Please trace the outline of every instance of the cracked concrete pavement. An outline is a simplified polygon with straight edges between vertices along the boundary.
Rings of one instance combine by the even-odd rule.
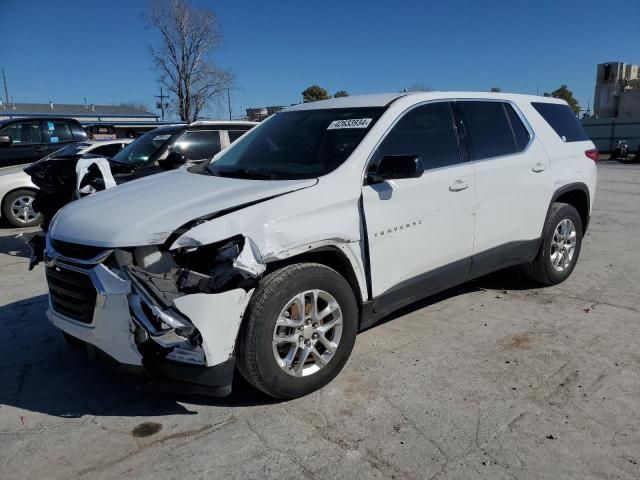
[[[640,479],[640,257],[636,240],[640,237],[640,166],[604,162],[599,165],[599,184],[592,221],[576,271],[566,283],[552,288],[535,288],[513,271],[488,276],[403,310],[383,323],[359,335],[351,359],[337,379],[319,392],[291,402],[275,402],[253,391],[239,381],[232,396],[222,399],[187,397],[142,391],[76,352],[67,350],[59,332],[45,320],[46,290],[41,266],[28,273],[26,252],[14,229],[0,228],[0,405],[0,475],[3,479],[134,478],[142,479],[261,478],[418,478],[525,479],[529,478]]]

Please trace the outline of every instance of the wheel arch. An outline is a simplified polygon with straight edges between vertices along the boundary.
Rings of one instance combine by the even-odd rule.
[[[576,182],[562,186],[554,192],[549,207],[549,212],[552,204],[557,202],[572,205],[578,212],[582,221],[583,233],[583,237],[586,233],[590,219],[590,195],[589,190],[586,184],[580,182]]]
[[[328,245],[320,247],[280,260],[267,263],[267,273],[273,272],[291,264],[302,263],[316,263],[321,264],[333,269],[345,278],[349,284],[355,296],[359,310],[364,302],[361,285],[352,262],[346,254],[339,248],[333,245]],[[366,286],[364,286],[364,291],[366,291]]]

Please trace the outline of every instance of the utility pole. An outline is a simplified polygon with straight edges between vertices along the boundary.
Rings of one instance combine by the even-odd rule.
[[[167,108],[169,103],[165,103],[164,100],[166,98],[168,99],[169,97],[164,95],[162,85],[160,88],[160,95],[154,97],[159,99],[155,106],[161,110],[162,121],[164,121],[165,117],[165,108]]]
[[[9,101],[9,98],[7,85],[6,78],[5,74],[4,67],[2,67],[2,74],[4,86],[5,97],[5,101],[8,105]]]
[[[230,88],[227,88],[228,105],[228,109],[229,119],[231,122],[232,118],[232,114],[230,96]]]

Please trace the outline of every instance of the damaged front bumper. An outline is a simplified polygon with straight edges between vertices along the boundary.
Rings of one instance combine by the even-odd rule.
[[[180,294],[173,299],[170,305],[153,295],[153,291],[139,275],[132,275],[128,267],[119,261],[121,251],[53,242],[47,235],[45,256],[46,272],[50,294],[47,316],[54,325],[67,334],[97,349],[114,362],[131,370],[138,369],[157,381],[169,380],[204,387],[211,395],[225,395],[230,393],[234,370],[234,349],[243,314],[253,290],[238,288],[218,293],[200,293]]]

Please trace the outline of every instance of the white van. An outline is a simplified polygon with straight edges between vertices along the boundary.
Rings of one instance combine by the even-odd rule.
[[[211,394],[228,394],[236,367],[251,384],[275,398],[294,398],[311,392],[330,382],[347,362],[358,332],[397,309],[426,296],[504,267],[521,264],[534,280],[549,285],[564,281],[574,269],[589,220],[596,184],[596,150],[565,102],[550,98],[507,94],[430,92],[356,96],[298,105],[272,116],[206,163],[134,181],[69,204],[54,218],[47,239],[46,272],[50,290],[49,319],[70,338],[78,339],[116,364],[136,367],[156,379],[164,378],[206,387]]]

